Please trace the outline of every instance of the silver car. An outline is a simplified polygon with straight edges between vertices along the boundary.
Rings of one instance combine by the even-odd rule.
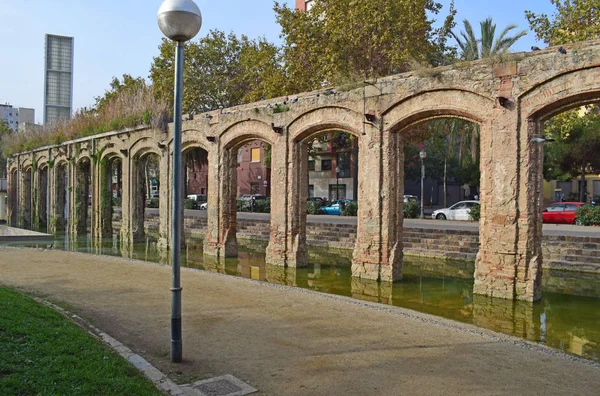
[[[432,215],[432,219],[445,220],[472,220],[470,216],[470,212],[473,207],[480,204],[480,202],[475,200],[468,200],[466,201],[460,201],[448,208],[440,209],[434,211]]]

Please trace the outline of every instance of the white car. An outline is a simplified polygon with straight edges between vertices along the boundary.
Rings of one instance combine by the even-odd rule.
[[[471,208],[477,205],[480,205],[480,202],[475,200],[468,200],[466,201],[460,201],[448,208],[440,209],[434,211],[432,215],[432,219],[445,220],[472,220],[470,214]]]

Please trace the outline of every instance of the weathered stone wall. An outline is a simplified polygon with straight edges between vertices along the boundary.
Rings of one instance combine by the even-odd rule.
[[[240,146],[257,139],[272,146],[272,215],[266,261],[272,264],[290,267],[306,266],[311,226],[306,223],[307,171],[307,142],[319,135],[333,131],[343,131],[356,137],[359,146],[358,219],[352,262],[352,276],[368,279],[390,281],[401,279],[403,254],[411,251],[414,238],[405,239],[403,233],[403,143],[408,131],[417,124],[435,118],[458,117],[480,124],[481,217],[474,290],[476,294],[533,301],[540,297],[542,260],[541,199],[543,147],[531,139],[543,135],[543,121],[561,111],[600,99],[600,40],[564,46],[566,54],[554,48],[528,53],[516,54],[423,71],[416,71],[351,85],[248,104],[188,118],[183,124],[182,149],[203,148],[208,158],[208,217],[204,251],[207,255],[232,256],[237,255],[237,237],[245,232],[238,221],[235,204],[235,153]],[[138,177],[137,162],[150,153],[160,156],[160,204],[159,241],[166,248],[170,241],[172,174],[172,132],[140,127],[87,137],[17,155],[9,159],[11,188],[18,188],[18,202],[10,202],[11,214],[18,210],[20,225],[38,224],[40,209],[36,191],[40,169],[49,166],[49,180],[55,180],[53,163],[66,163],[68,178],[67,206],[72,234],[91,225],[75,224],[83,218],[78,212],[84,198],[78,185],[78,164],[91,163],[92,201],[91,223],[94,235],[102,235],[102,218],[108,218],[101,186],[103,161],[109,159],[122,160],[123,184],[123,211],[122,242],[127,245],[141,236],[143,222]],[[49,195],[50,213],[58,212],[57,183]],[[25,175],[29,168],[33,171],[29,180]],[[463,235],[467,245],[474,242]]]
[[[479,233],[474,231],[441,230],[424,228],[411,228],[405,227],[403,235],[404,256],[414,257],[474,263],[479,247]],[[543,268],[550,270],[573,271],[600,275],[600,237],[544,236],[542,242],[542,248],[544,256]],[[356,226],[351,224],[307,223],[307,245],[340,250],[334,254],[350,257],[356,243]],[[270,233],[269,220],[238,220],[238,238],[260,241],[269,241]],[[208,219],[187,214],[184,219],[185,232],[188,237],[197,238],[204,238]],[[150,234],[156,235],[159,227],[159,216],[155,214],[146,214],[145,227]],[[458,277],[471,277],[472,265],[467,265],[463,268],[459,268],[454,275]],[[117,212],[113,218],[113,228],[118,229],[121,223],[121,217]]]

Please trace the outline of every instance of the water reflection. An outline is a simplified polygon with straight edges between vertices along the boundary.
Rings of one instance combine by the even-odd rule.
[[[600,275],[574,273],[558,271],[544,271],[543,284],[543,299],[535,304],[479,296],[472,293],[474,264],[468,263],[406,257],[403,281],[393,283],[351,278],[351,252],[311,249],[309,257],[310,265],[304,268],[284,268],[265,264],[264,259],[265,244],[261,243],[246,243],[240,240],[238,258],[220,259],[203,255],[201,240],[188,240],[186,248],[182,250],[182,265],[203,270],[296,287],[406,308],[471,324],[547,345],[574,354],[600,361]],[[158,247],[155,240],[148,238],[146,242],[134,245],[132,250],[122,249],[117,238],[95,241],[90,238],[78,238],[75,242],[62,237],[55,242],[55,248],[89,253],[110,255],[168,264],[170,257]]]

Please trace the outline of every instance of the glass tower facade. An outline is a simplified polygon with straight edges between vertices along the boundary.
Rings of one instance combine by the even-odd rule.
[[[47,34],[45,38],[45,83],[44,106],[44,124],[51,124],[58,121],[71,118],[72,110],[73,76],[73,68],[74,38]]]

